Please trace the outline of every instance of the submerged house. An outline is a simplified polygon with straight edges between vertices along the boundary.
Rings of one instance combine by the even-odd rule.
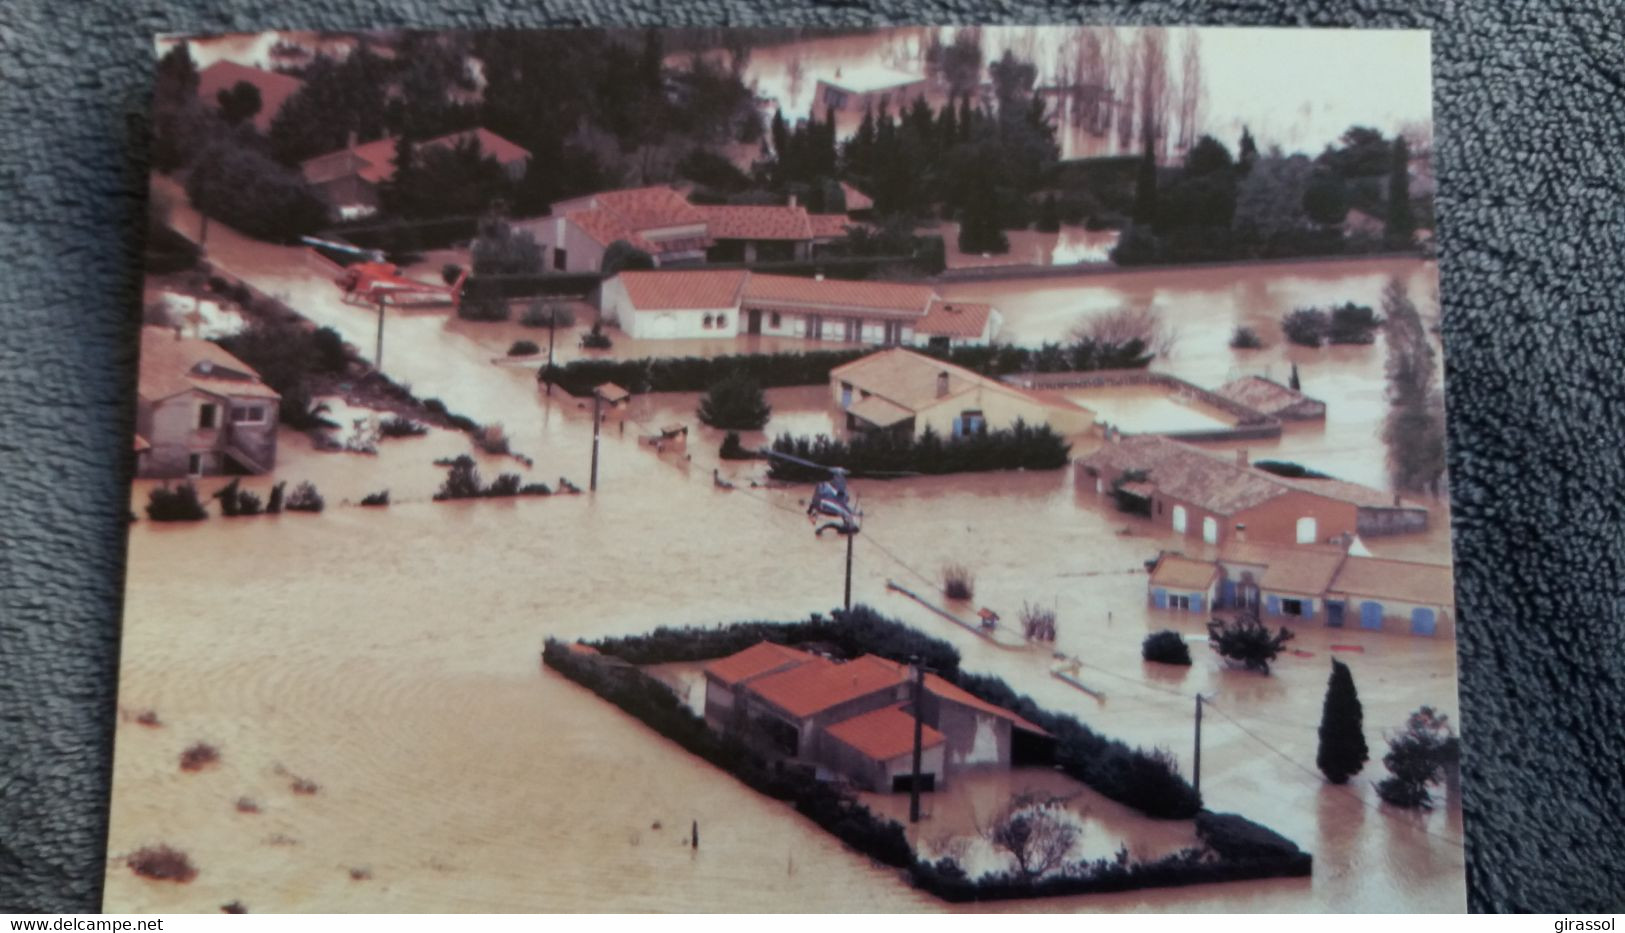
[[[178,330],[149,326],[143,328],[139,372],[135,446],[137,477],[172,477],[214,475],[225,473],[258,474],[270,471],[275,466],[279,394],[264,383],[253,369],[213,342],[181,337]]]
[[[1245,449],[1230,456],[1216,456],[1192,445],[1154,435],[1125,436],[1108,435],[1108,441],[1092,454],[1077,461],[1079,487],[1133,501],[1155,523],[1214,545],[1238,540],[1311,545],[1350,535],[1373,536],[1426,530],[1428,510],[1375,489],[1333,479],[1286,478],[1250,465]]]
[[[1324,419],[1326,415],[1326,404],[1289,387],[1260,375],[1250,375],[1233,380],[1213,390],[1218,395],[1274,418],[1285,420],[1309,420]]]
[[[1454,635],[1455,606],[1452,570],[1449,566],[1371,557],[1342,546],[1284,546],[1235,541],[1220,548],[1215,560],[1200,560],[1167,551],[1160,555],[1148,582],[1148,601],[1154,608],[1194,612],[1250,609],[1262,618],[1316,622],[1332,627],[1356,626],[1370,630],[1405,631],[1418,635]]]
[[[706,665],[705,719],[713,729],[738,735],[771,753],[818,767],[825,774],[874,791],[907,791],[912,780],[915,721],[913,678],[910,667],[870,654],[842,663],[790,647],[763,642]],[[944,787],[952,770],[978,765],[1002,767],[1047,759],[1050,737],[1037,725],[974,696],[932,673],[921,682],[921,788]]]
[[[375,210],[379,204],[378,189],[395,177],[395,160],[398,141],[396,137],[387,137],[358,145],[353,140],[346,148],[307,159],[301,163],[301,174],[338,216],[353,216]],[[469,145],[475,146],[482,157],[494,159],[514,182],[524,177],[532,154],[522,147],[484,128],[480,127],[429,139],[415,145],[416,153]]]
[[[874,353],[831,370],[830,383],[833,400],[845,414],[846,428],[855,432],[887,432],[918,439],[928,428],[941,438],[956,438],[989,430],[1010,429],[1018,420],[1033,426],[1048,425],[1064,437],[1090,431],[1096,419],[1093,411],[1057,395],[1021,388],[907,349],[895,348]]]
[[[850,343],[934,346],[982,345],[994,340],[1003,318],[991,305],[942,301],[931,286],[921,284],[842,280],[756,273],[742,269],[658,269],[624,271],[602,283],[599,294],[600,313],[635,339],[666,339],[765,335]]]

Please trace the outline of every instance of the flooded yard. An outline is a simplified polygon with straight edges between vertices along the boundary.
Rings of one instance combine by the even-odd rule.
[[[1096,412],[1097,422],[1115,426],[1127,433],[1171,433],[1216,430],[1234,427],[1237,419],[1225,411],[1197,400],[1180,397],[1167,387],[1152,385],[1102,386],[1065,391],[1065,398]]]
[[[236,898],[255,911],[450,911],[876,911],[944,909],[778,803],[759,796],[566,679],[538,669],[542,639],[641,633],[659,626],[805,617],[841,603],[844,543],[812,535],[794,489],[716,488],[710,474],[720,434],[697,431],[690,460],[652,452],[632,426],[603,435],[597,495],[434,503],[427,500],[445,473],[431,461],[468,450],[466,437],[450,432],[383,443],[377,456],[321,452],[285,431],[275,474],[244,485],[313,479],[330,500],[325,514],[131,526],[121,662],[121,710],[156,710],[161,728],[120,721],[115,758],[109,857],[162,841],[188,852],[201,873],[190,885],[158,885],[110,867],[104,903],[110,911],[211,911]],[[1006,910],[1459,911],[1465,906],[1459,793],[1422,816],[1387,809],[1370,788],[1383,769],[1376,760],[1348,787],[1328,787],[1314,769],[1317,724],[1333,649],[1354,668],[1374,759],[1382,756],[1381,732],[1424,703],[1456,715],[1454,641],[1305,626],[1269,678],[1226,668],[1198,644],[1192,668],[1168,669],[1139,660],[1140,639],[1159,628],[1201,633],[1201,618],[1147,608],[1144,559],[1190,542],[1103,507],[1064,470],[854,482],[867,518],[855,546],[853,597],[958,646],[968,670],[996,673],[1046,707],[1075,714],[1106,736],[1170,749],[1189,772],[1194,693],[1211,698],[1203,729],[1202,790],[1210,808],[1254,817],[1316,854],[1315,877],[1006,904]],[[1370,300],[1397,270],[1422,299],[1433,266],[1385,261],[1225,273],[1209,270],[949,287],[954,297],[993,296],[1019,334],[1044,335],[1050,318],[1146,295],[1189,326],[1168,370],[1208,386],[1241,362],[1224,344],[1233,321],[1277,313],[1297,301]],[[535,466],[482,458],[480,470],[586,482],[593,432],[581,402],[537,391],[533,369],[492,364],[491,347],[435,311],[390,311],[382,367],[393,378],[483,423],[500,422]],[[1380,472],[1381,346],[1302,352],[1271,345],[1259,364],[1301,359],[1306,391],[1332,406],[1326,425],[1282,435],[1282,451],[1357,481]],[[1051,676],[1051,650],[992,644],[887,589],[888,578],[932,594],[947,562],[963,562],[976,574],[976,603],[1014,619],[1025,600],[1058,608],[1057,652],[1081,660],[1080,678],[1106,696],[1100,701]],[[218,225],[210,232],[210,258],[372,353],[376,312],[343,304],[331,283],[306,271],[299,252],[245,241]],[[1183,844],[1177,828],[1132,829],[1104,801],[1088,800],[1088,844],[1150,852]],[[915,837],[929,841],[985,812],[1002,785],[975,780],[935,801]],[[777,423],[809,433],[829,418],[826,386],[770,393]],[[1448,514],[1438,506],[1428,535],[1369,541],[1372,551],[1448,558]],[[637,419],[692,421],[693,398],[645,398]],[[220,747],[220,765],[194,775],[177,769],[179,751],[198,740]],[[387,509],[348,508],[339,503],[387,486],[403,500]],[[293,794],[290,774],[318,783],[316,795]],[[689,822],[699,822],[703,847],[685,845]]]

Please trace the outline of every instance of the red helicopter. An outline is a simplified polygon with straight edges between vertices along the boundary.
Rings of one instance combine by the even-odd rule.
[[[428,300],[437,301],[449,300],[454,309],[459,305],[464,285],[468,277],[468,270],[460,270],[455,280],[449,285],[430,283],[404,277],[397,265],[387,261],[382,251],[364,249],[347,244],[307,237],[301,240],[311,246],[366,258],[349,266],[334,281],[343,290],[345,303],[400,305],[403,298],[415,302]]]

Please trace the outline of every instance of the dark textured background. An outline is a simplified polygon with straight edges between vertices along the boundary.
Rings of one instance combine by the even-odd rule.
[[[1038,1],[775,3],[764,0],[631,0],[577,4],[507,0],[15,0],[0,7],[0,452],[0,910],[95,911],[100,899],[115,687],[139,273],[136,262],[153,32],[249,31],[273,27],[952,22],[1109,22],[1418,27],[1434,29],[1438,193],[1458,581],[1469,903],[1474,910],[1598,911],[1625,908],[1625,522],[1625,274],[1625,214],[1620,201],[1625,153],[1625,8],[1610,0],[1385,2],[1306,0],[1061,4]]]

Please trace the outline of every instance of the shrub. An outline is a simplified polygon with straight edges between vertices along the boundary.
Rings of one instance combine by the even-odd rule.
[[[172,489],[165,487],[155,487],[149,493],[149,500],[145,510],[150,520],[164,522],[193,521],[203,520],[208,517],[208,512],[198,498],[196,487],[189,481]]]
[[[655,268],[653,259],[648,252],[634,246],[626,240],[615,240],[605,250],[602,257],[600,271],[606,279],[624,270],[648,270]]]
[[[517,494],[521,486],[521,481],[519,475],[512,473],[500,473],[482,493],[483,497],[510,497]]]
[[[272,487],[265,510],[266,514],[277,514],[281,512],[283,508],[284,500],[285,481],[280,481]]]
[[[502,455],[510,453],[510,442],[501,423],[495,423],[474,430],[473,442],[485,453],[491,455]]]
[[[1229,346],[1235,349],[1261,349],[1264,345],[1263,341],[1252,328],[1244,326],[1237,326],[1234,331]]]
[[[1206,845],[1222,857],[1238,860],[1298,855],[1301,851],[1296,844],[1266,827],[1238,815],[1204,811],[1196,817],[1196,828],[1198,835]]]
[[[220,501],[222,514],[227,517],[252,516],[260,514],[262,510],[260,499],[254,492],[239,489],[240,480],[235,477],[232,481],[215,493],[214,497]]]
[[[248,913],[247,907],[239,900],[234,900],[221,906],[221,912],[228,914],[244,914]]]
[[[1320,347],[1327,334],[1329,324],[1326,312],[1313,308],[1300,308],[1290,312],[1283,317],[1281,324],[1284,336],[1292,343],[1308,347]]]
[[[255,800],[246,796],[238,798],[235,804],[235,808],[239,813],[253,814],[257,814],[261,812],[261,808]]]
[[[1377,785],[1378,794],[1387,802],[1400,807],[1427,809],[1431,807],[1430,786],[1439,780],[1444,769],[1459,760],[1459,743],[1446,717],[1425,706],[1410,715],[1403,730],[1388,736],[1390,749],[1383,760],[1391,775]]]
[[[1383,323],[1371,306],[1356,305],[1351,302],[1331,309],[1327,337],[1332,344],[1370,344],[1374,342],[1376,331]]]
[[[722,460],[744,460],[755,459],[757,455],[754,451],[745,449],[742,445],[738,431],[729,431],[725,436],[720,448],[719,455]]]
[[[476,465],[472,457],[464,454],[452,461],[447,476],[440,489],[433,497],[436,501],[476,498],[482,495],[483,484]]]
[[[197,742],[185,749],[180,756],[180,767],[182,771],[195,772],[218,763],[220,755],[217,748],[207,743]]]
[[[581,337],[580,343],[583,348],[600,350],[611,348],[613,344],[611,338],[602,331],[602,322],[595,321],[589,332]]]
[[[1030,604],[1024,601],[1020,614],[1020,619],[1025,637],[1031,640],[1054,642],[1056,635],[1056,627],[1057,615],[1054,609],[1036,604]]]
[[[1272,634],[1255,614],[1245,613],[1230,621],[1214,619],[1208,623],[1211,647],[1225,659],[1242,664],[1247,669],[1268,675],[1270,666],[1286,643],[1294,637],[1294,633],[1285,627]]]
[[[305,481],[296,486],[292,494],[287,497],[283,508],[290,511],[320,513],[324,510],[325,501],[312,483]]]
[[[534,328],[568,328],[574,326],[576,322],[574,313],[568,306],[558,303],[538,300],[534,302],[524,311],[519,319],[521,325]]]
[[[398,415],[392,415],[380,422],[379,431],[382,438],[400,438],[426,435],[429,430],[427,426],[408,418]]]
[[[297,795],[308,796],[317,794],[319,791],[319,785],[315,782],[307,778],[301,777],[295,777],[290,784],[290,788],[293,793]]]
[[[523,486],[518,490],[517,494],[521,496],[547,496],[552,495],[553,490],[544,483],[531,483]]]
[[[883,478],[916,474],[934,475],[995,470],[1043,470],[1063,468],[1069,462],[1070,445],[1048,425],[1030,426],[1019,419],[1011,428],[987,431],[945,440],[928,427],[917,439],[886,434],[860,434],[845,442],[823,435],[813,437],[781,435],[772,444],[772,450],[824,465]],[[775,459],[769,470],[772,479],[789,482],[817,482],[825,478],[826,470],[806,467],[788,460]]]
[[[1262,460],[1252,463],[1257,468],[1276,475],[1291,478],[1320,479],[1333,479],[1330,475],[1310,469],[1294,462],[1270,460]]]
[[[389,490],[385,489],[368,495],[364,497],[360,500],[360,505],[366,507],[387,507],[390,502]]]
[[[127,858],[126,863],[135,874],[149,879],[185,883],[192,881],[198,873],[185,853],[166,845],[142,847]]]
[[[526,356],[538,354],[540,350],[539,346],[534,342],[529,340],[517,340],[510,345],[507,356]]]
[[[1147,661],[1174,665],[1189,666],[1192,662],[1188,645],[1180,633],[1170,630],[1164,630],[1147,635],[1142,644],[1142,658]]]
[[[947,599],[960,600],[968,600],[974,596],[974,575],[965,565],[958,563],[950,563],[943,566],[941,573],[943,582],[942,590]]]
[[[135,722],[143,726],[151,728],[160,728],[162,724],[156,711],[151,709],[147,709],[138,714],[135,718]]]
[[[441,272],[443,284],[450,286],[456,282],[458,278],[463,275],[463,270],[460,265],[453,263],[447,263],[443,265]]]
[[[771,408],[767,403],[761,387],[749,376],[735,375],[726,378],[712,386],[698,407],[697,416],[702,422],[712,427],[733,430],[760,430],[771,418]]]

